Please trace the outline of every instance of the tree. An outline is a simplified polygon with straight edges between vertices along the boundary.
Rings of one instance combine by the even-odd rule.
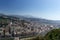
[[[11,34],[11,28],[9,26],[9,34]]]
[[[5,37],[5,28],[3,31],[3,37]]]
[[[43,40],[60,40],[60,29],[55,29],[49,32],[45,35],[45,39]]]

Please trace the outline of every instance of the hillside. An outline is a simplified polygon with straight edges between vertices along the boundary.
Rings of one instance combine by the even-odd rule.
[[[12,36],[12,37],[16,37],[16,36],[21,38],[31,37],[31,36],[41,35],[44,36],[45,34],[51,30],[59,27],[57,27],[58,25],[55,25],[55,24],[51,23],[52,21],[49,20],[46,20],[46,19],[39,19],[39,18],[26,18],[25,16],[24,18],[22,16],[21,17],[20,16],[18,17],[17,16],[10,16],[10,15],[0,15],[0,27],[2,29],[1,34],[4,34],[0,36],[5,36],[5,35],[11,37]],[[3,30],[3,29],[5,29]],[[5,31],[4,31],[5,30]]]
[[[60,40],[60,29],[54,29],[50,31],[44,36],[39,36],[33,37],[29,39],[27,38],[23,40]],[[22,40],[22,39],[21,38],[21,40]]]
[[[45,35],[45,40],[60,40],[60,29],[56,29],[52,30]]]

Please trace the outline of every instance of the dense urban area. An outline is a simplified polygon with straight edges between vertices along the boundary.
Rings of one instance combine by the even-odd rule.
[[[4,15],[0,15],[0,36],[1,40],[3,38],[8,38],[6,37],[11,38],[13,38],[10,40],[15,39],[13,40],[18,40],[24,38],[32,37],[40,35],[43,36],[48,32],[53,29],[58,28],[60,27],[56,27],[57,25],[58,24],[53,25],[55,24],[42,23],[28,20],[21,19],[17,17]]]

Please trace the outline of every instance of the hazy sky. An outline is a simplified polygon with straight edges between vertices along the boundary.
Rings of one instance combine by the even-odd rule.
[[[60,20],[60,0],[0,0],[0,13],[10,14],[19,15],[33,15],[31,16],[42,18],[54,20]]]

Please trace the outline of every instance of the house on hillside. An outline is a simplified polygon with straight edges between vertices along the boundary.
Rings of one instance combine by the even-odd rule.
[[[0,28],[0,38],[3,34],[3,32],[4,28]]]

